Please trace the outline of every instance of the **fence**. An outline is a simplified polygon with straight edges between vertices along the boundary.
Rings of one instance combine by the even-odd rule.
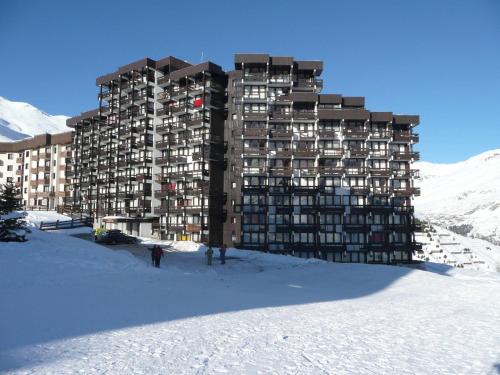
[[[82,227],[86,226],[93,227],[93,219],[90,217],[84,217],[82,218],[74,218],[70,220],[66,220],[60,221],[59,220],[51,222],[41,222],[39,229],[46,231],[51,230],[66,229]]]

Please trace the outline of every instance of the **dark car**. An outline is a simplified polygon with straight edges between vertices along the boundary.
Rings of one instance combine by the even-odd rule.
[[[107,244],[120,244],[118,243],[127,244],[133,244],[137,242],[137,240],[135,237],[129,236],[125,234],[118,230],[110,230],[97,237],[97,242]]]

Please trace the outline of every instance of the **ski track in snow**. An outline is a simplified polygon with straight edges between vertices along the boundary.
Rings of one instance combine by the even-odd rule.
[[[500,362],[500,274],[455,270],[450,276],[398,267],[330,263],[230,249],[228,256],[232,257],[224,267],[217,262],[210,268],[203,264],[203,249],[192,243],[178,243],[166,256],[166,261],[158,271],[126,251],[114,251],[62,233],[43,233],[34,229],[29,242],[22,244],[0,243],[0,290],[3,302],[0,308],[0,371],[10,374],[388,374],[496,374],[495,365]],[[54,213],[34,213],[28,218],[33,222],[56,217]]]

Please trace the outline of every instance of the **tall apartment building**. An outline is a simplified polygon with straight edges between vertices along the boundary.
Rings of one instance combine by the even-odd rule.
[[[143,59],[97,79],[99,90],[99,108],[67,121],[75,127],[73,176],[74,188],[73,207],[91,213],[99,223],[109,221],[134,234],[180,240],[187,240],[309,257],[313,256],[333,261],[366,262],[409,261],[417,246],[413,234],[415,225],[411,200],[419,192],[412,182],[417,173],[410,164],[420,156],[412,149],[419,136],[412,131],[419,121],[418,116],[395,115],[390,112],[371,112],[364,107],[364,97],[343,97],[337,94],[323,94],[321,76],[323,65],[322,61],[298,61],[291,57],[280,57],[263,54],[237,54],[235,58],[235,70],[226,73],[217,65],[210,62],[195,65],[170,57],[160,60]]]
[[[119,68],[116,72],[97,78],[99,108],[68,120],[68,126],[74,127],[74,163],[69,173],[73,180],[75,194],[70,204],[73,210],[88,213],[101,225],[103,221],[112,222],[125,231],[146,236],[155,235],[162,238],[220,242],[222,231],[222,192],[220,188],[222,181],[222,162],[225,74],[219,66],[209,62],[193,66],[172,56],[156,61],[146,58]]]
[[[226,210],[231,213],[225,226],[224,242],[245,248],[289,254],[305,257],[319,257],[330,261],[375,262],[409,261],[415,248],[413,208],[410,200],[419,190],[412,185],[416,171],[411,169],[411,162],[418,159],[418,153],[412,149],[419,137],[411,131],[419,122],[418,116],[401,116],[386,112],[371,112],[364,108],[364,98],[321,93],[322,82],[319,78],[324,64],[320,61],[296,61],[291,57],[274,57],[263,54],[235,55],[235,71],[229,73],[228,90],[228,122],[225,135],[228,143],[230,165],[226,174],[224,190],[228,192]]]
[[[20,190],[20,196],[23,206],[28,209],[47,209],[52,210],[64,205],[64,200],[71,195],[70,187],[65,172],[67,163],[71,157],[71,132],[56,134],[44,134],[13,142],[0,142],[0,183],[13,182]]]

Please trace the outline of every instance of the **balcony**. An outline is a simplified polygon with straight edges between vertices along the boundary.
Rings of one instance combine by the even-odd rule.
[[[401,132],[395,131],[393,134],[393,141],[396,142],[411,142],[412,138],[412,134],[409,132]]]
[[[369,132],[360,130],[345,130],[343,133],[344,140],[345,139],[352,139],[356,140],[360,139],[363,140],[367,138],[369,134]]]
[[[164,107],[166,108],[159,109],[156,111],[156,115],[159,116],[165,116],[169,114],[169,112],[168,107]]]
[[[188,127],[201,127],[210,122],[210,118],[206,116],[197,116],[185,121]]]
[[[187,158],[185,156],[181,156],[173,155],[174,156],[170,156],[170,163],[173,164],[178,164],[185,163],[187,162]]]
[[[418,161],[419,159],[419,152],[401,151],[396,151],[392,153],[393,159],[397,161]]]
[[[163,85],[168,84],[170,79],[169,75],[165,75],[167,76],[159,77],[157,80],[157,84],[159,85]]]
[[[243,149],[243,153],[244,155],[253,156],[263,156],[267,155],[268,151],[268,149],[266,148],[253,148],[247,147]]]
[[[339,176],[343,174],[344,172],[344,167],[340,166],[320,166],[318,169],[320,175],[332,175]]]
[[[315,158],[318,154],[318,150],[316,149],[297,149],[299,150],[294,150],[293,153],[294,157],[299,158]]]
[[[344,152],[345,151],[341,148],[333,148],[329,149],[324,148],[320,149],[319,150],[320,157],[325,158],[340,158],[343,156]]]
[[[420,188],[412,187],[407,187],[405,188],[391,188],[391,192],[396,196],[420,196]]]
[[[389,157],[389,151],[385,149],[371,149],[370,148],[369,153],[370,158],[382,158],[384,159]]]
[[[153,146],[153,140],[140,140],[136,142],[135,146],[138,148],[151,147]]]
[[[136,175],[136,179],[138,182],[142,182],[144,181],[152,178],[151,174],[145,173],[140,173]]]
[[[300,168],[294,169],[294,174],[296,175],[300,175],[301,177],[310,176],[316,176],[317,172],[318,174],[318,169],[314,167],[310,167],[308,168]]]
[[[339,135],[336,131],[332,130],[319,130],[318,133],[319,138],[328,139],[339,139]]]
[[[158,157],[156,158],[155,159],[155,164],[159,166],[168,165],[169,163],[168,157]]]
[[[366,158],[369,154],[369,149],[363,148],[348,148],[350,157],[359,158]]]
[[[246,137],[265,138],[267,138],[267,129],[244,129],[242,132],[243,136]]]
[[[323,86],[323,80],[319,79],[309,78],[304,78],[302,79],[298,79],[294,80],[294,87],[311,88],[315,87],[322,88]]]
[[[242,173],[246,175],[263,175],[267,173],[266,167],[245,167],[243,168],[242,169]]]
[[[387,168],[368,168],[368,171],[372,177],[389,177],[391,174],[391,170]]]
[[[272,83],[278,83],[289,84],[292,82],[291,78],[289,74],[285,75],[281,75],[277,74],[279,75],[271,75],[269,78],[269,82]]]
[[[346,176],[362,176],[366,175],[367,171],[366,168],[362,167],[345,167],[345,172]]]
[[[277,130],[272,129],[274,130],[270,130],[270,134],[271,138],[286,138],[288,139],[292,137],[293,135],[293,131],[291,130]]]
[[[156,148],[159,149],[165,149],[169,148],[169,142],[167,141],[157,141],[156,144]]]
[[[269,170],[270,175],[275,176],[291,176],[292,174],[292,169],[289,167],[270,167]]]
[[[292,112],[276,111],[270,111],[269,114],[270,119],[277,120],[288,120],[292,119],[293,115],[293,113]],[[265,114],[262,115],[265,117]]]
[[[372,131],[374,132],[370,132],[369,137],[371,139],[381,139],[387,140],[391,138],[391,132],[389,131]]]
[[[211,158],[210,157],[210,153],[208,149],[204,150],[206,151],[200,152],[196,152],[192,154],[192,160],[194,161],[198,161],[202,159],[202,158],[207,159]]]
[[[369,192],[369,188],[365,186],[352,186],[350,187],[351,191],[351,194],[356,195],[367,195]]]
[[[248,73],[243,75],[243,81],[250,82],[267,82],[268,77],[267,74],[253,73]]]
[[[314,110],[294,110],[293,113],[293,117],[296,119],[315,119],[317,115],[316,114]]]

